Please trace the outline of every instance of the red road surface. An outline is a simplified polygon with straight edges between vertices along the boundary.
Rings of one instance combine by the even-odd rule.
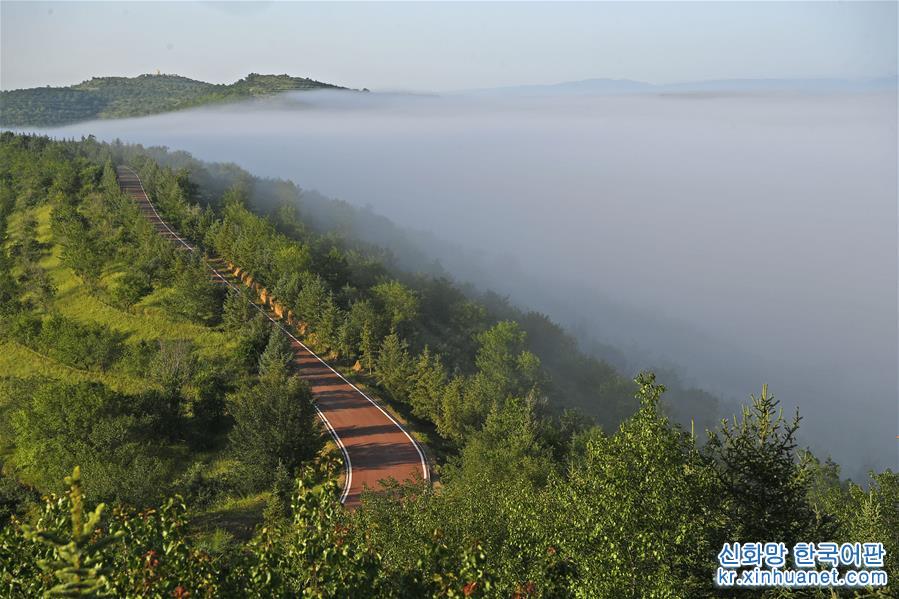
[[[420,477],[429,480],[429,469],[420,447],[395,419],[382,409],[376,403],[318,357],[264,307],[253,300],[240,282],[225,269],[218,269],[209,264],[211,275],[218,281],[244,294],[248,301],[263,313],[290,338],[295,354],[295,363],[299,375],[309,383],[318,413],[322,421],[343,453],[346,472],[341,500],[347,507],[357,507],[362,490],[366,487],[376,489],[380,486],[379,481],[390,478],[403,481]],[[159,233],[187,252],[196,250],[164,221],[148,198],[136,173],[128,167],[117,167],[120,188],[137,203],[143,216],[149,220]]]

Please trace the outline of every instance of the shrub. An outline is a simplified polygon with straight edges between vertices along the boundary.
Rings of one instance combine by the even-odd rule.
[[[254,386],[245,388],[229,397],[229,408],[235,422],[229,437],[236,456],[246,467],[247,484],[255,490],[270,486],[273,472],[281,462],[291,472],[300,464],[315,455],[322,445],[321,433],[317,424],[310,390],[307,384],[297,377],[283,377],[264,377]]]
[[[83,324],[59,315],[53,315],[44,321],[39,335],[35,343],[35,349],[64,364],[78,368],[102,370],[108,368],[121,353],[122,336],[104,326],[96,324]]]

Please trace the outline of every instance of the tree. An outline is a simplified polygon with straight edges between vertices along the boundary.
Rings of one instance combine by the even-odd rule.
[[[475,359],[478,372],[464,380],[457,380],[443,395],[441,412],[438,427],[442,434],[458,441],[480,428],[490,412],[511,398],[523,398],[530,395],[539,396],[541,374],[539,358],[524,348],[525,334],[515,322],[503,321],[477,336],[480,346]]]
[[[325,350],[333,350],[338,348],[339,342],[340,325],[343,319],[342,312],[334,300],[333,294],[329,292],[325,299],[318,318],[315,329],[317,343]]]
[[[248,373],[258,373],[259,359],[267,346],[271,333],[270,323],[264,315],[258,312],[238,330],[237,346],[234,353],[234,360],[237,368]]]
[[[729,519],[727,541],[754,541],[770,538],[782,541],[790,548],[795,542],[818,540],[817,519],[809,501],[810,480],[798,462],[796,454],[796,436],[800,420],[798,410],[791,421],[785,421],[778,402],[764,385],[760,396],[751,396],[751,405],[743,407],[740,421],[735,417],[733,423],[723,420],[719,430],[711,432],[705,450],[714,465],[724,493],[722,509]]]
[[[258,371],[261,376],[286,376],[290,365],[294,358],[294,352],[289,339],[285,333],[276,326],[272,326],[267,346],[259,359],[259,364]]]
[[[129,268],[118,280],[113,292],[113,296],[119,304],[124,307],[129,307],[135,304],[152,290],[152,275],[142,268]]]
[[[262,377],[256,385],[246,387],[229,397],[229,410],[234,420],[234,426],[229,435],[229,439],[235,454],[242,463],[249,486],[256,490],[266,487],[272,483],[271,477],[280,461],[290,472],[316,453],[321,445],[321,434],[316,422],[316,414],[308,385],[299,376],[285,377]]]
[[[366,370],[370,373],[374,366],[374,360],[377,347],[381,338],[378,332],[382,330],[382,324],[375,308],[369,300],[359,299],[352,302],[346,314],[342,332],[343,342],[350,348],[343,353],[348,356],[355,354],[359,356]]]
[[[0,249],[0,318],[14,314],[21,308],[20,297],[21,292],[18,283],[12,273],[12,264],[4,249]]]
[[[108,195],[117,195],[122,193],[119,187],[115,167],[110,159],[107,159],[104,165],[101,177],[101,187]]]
[[[247,298],[241,292],[229,288],[226,293],[222,309],[222,324],[228,330],[233,331],[237,331],[244,327],[258,312],[256,309],[251,306]]]
[[[71,533],[65,538],[51,532],[26,525],[21,526],[26,538],[52,547],[54,560],[41,560],[39,566],[61,582],[47,591],[46,596],[81,597],[96,597],[107,593],[111,570],[103,553],[104,548],[120,540],[126,533],[121,530],[111,534],[97,534],[105,504],[99,503],[93,511],[86,511],[81,485],[79,466],[75,466],[72,475],[65,478],[65,483],[70,486],[69,499],[71,518]]]
[[[428,347],[424,348],[417,361],[411,389],[409,396],[409,402],[415,415],[435,422],[439,419],[440,401],[447,376],[439,355],[431,353]]]
[[[37,262],[27,262],[24,266],[21,281],[23,290],[31,295],[43,309],[48,310],[51,308],[56,292],[56,287],[46,270],[40,266]]]
[[[368,324],[364,324],[361,331],[359,347],[360,359],[362,365],[366,372],[372,374],[374,370],[377,354],[375,338],[372,329]]]
[[[460,375],[452,377],[444,388],[440,398],[439,416],[436,422],[438,431],[442,437],[454,440],[458,442],[463,440],[466,434],[474,425],[473,418],[466,412],[464,399],[465,389],[467,382],[466,378]]]
[[[343,319],[338,326],[336,338],[336,348],[337,354],[345,359],[350,359],[354,357],[356,353],[356,341],[354,337],[354,330],[348,314],[344,314]]]
[[[525,348],[526,334],[516,322],[503,320],[478,336],[479,347],[475,360],[476,366],[485,379],[485,383],[492,388],[495,400],[502,400],[508,395],[524,396],[532,387],[539,384],[540,368],[539,358]]]
[[[371,291],[382,305],[390,320],[391,329],[399,329],[401,325],[414,319],[418,313],[418,298],[415,293],[398,281],[393,280],[384,282],[372,287]]]
[[[315,326],[317,323],[322,310],[328,297],[328,288],[325,282],[315,274],[305,273],[302,277],[302,287],[296,300],[296,305],[299,318]]]
[[[408,352],[407,345],[395,332],[387,336],[382,343],[375,366],[375,376],[379,384],[383,386],[393,398],[404,402],[408,401],[408,395],[410,387],[410,380],[414,370],[414,366]]]
[[[176,263],[172,291],[167,300],[168,307],[177,314],[192,321],[207,324],[214,324],[220,320],[224,295],[224,288],[214,282],[211,278],[210,272],[199,255],[182,253]]]
[[[248,586],[257,597],[374,597],[387,595],[380,586],[382,567],[380,556],[358,535],[349,526],[339,502],[336,481],[331,478],[318,485],[314,472],[308,467],[302,469],[292,496],[291,507],[292,518],[286,525],[266,527],[259,536],[250,543],[250,549],[256,560],[248,568]]]
[[[126,500],[134,505],[144,505],[158,497],[170,476],[172,463],[157,444],[158,430],[154,430],[160,416],[160,402],[149,395],[145,398],[121,395],[98,383],[66,384],[57,381],[36,385],[29,400],[12,414],[11,422],[16,441],[15,455],[17,464],[40,489],[56,489],[63,478],[75,465],[81,466],[86,475],[87,490],[94,498]]]
[[[545,535],[561,540],[558,550],[572,559],[574,570],[582,573],[575,583],[579,596],[626,597],[705,596],[712,580],[716,550],[713,531],[721,525],[714,509],[719,488],[711,471],[694,447],[691,437],[672,425],[659,409],[659,400],[664,389],[649,372],[636,377],[641,408],[633,417],[624,422],[613,436],[608,437],[599,430],[592,431],[585,445],[586,451],[574,461],[567,480],[558,480],[552,486],[547,512]]]
[[[159,350],[154,357],[151,368],[155,380],[159,381],[164,391],[168,394],[177,394],[182,386],[189,380],[197,367],[197,361],[193,351],[193,344],[187,340],[159,340]]]
[[[78,275],[91,290],[96,290],[98,286],[106,256],[98,241],[91,233],[89,224],[77,211],[74,207],[68,204],[58,204],[54,209],[53,213],[52,226],[54,234],[59,240],[62,247],[61,261]]]

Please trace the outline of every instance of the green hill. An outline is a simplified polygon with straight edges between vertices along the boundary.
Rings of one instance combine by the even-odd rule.
[[[301,191],[291,182],[258,179],[232,165],[207,165],[181,153],[84,139],[70,142],[4,132],[0,134],[0,596],[188,597],[519,598],[772,596],[783,588],[738,595],[717,585],[721,545],[774,538],[780,555],[798,543],[833,539],[839,548],[874,547],[862,554],[873,584],[853,597],[895,597],[899,558],[899,474],[887,469],[858,484],[841,478],[839,466],[800,448],[799,413],[789,420],[767,386],[734,416],[701,433],[678,426],[664,414],[672,396],[646,371],[631,381],[603,363],[580,353],[573,339],[545,317],[484,301],[445,278],[400,271],[381,261],[376,249],[310,226]],[[200,255],[237,264],[295,317],[294,333],[358,385],[374,392],[434,450],[436,481],[386,482],[385,493],[365,494],[357,510],[341,509],[337,447],[322,444],[309,389],[294,374],[290,343],[238,294],[215,285]],[[181,253],[158,233],[115,179],[117,164],[135,169],[160,215],[201,251]],[[715,410],[708,402],[691,404],[691,417]],[[595,420],[562,408],[594,406]],[[362,426],[351,434],[376,436],[379,427]]]
[[[344,88],[310,79],[285,75],[262,75],[254,73],[232,84],[213,84],[176,75],[141,75],[137,77],[106,77],[94,78],[73,86],[22,89],[0,92],[0,126],[51,126],[98,118],[117,118],[141,116],[183,109],[208,104],[237,101],[255,97],[262,97],[288,91]]]

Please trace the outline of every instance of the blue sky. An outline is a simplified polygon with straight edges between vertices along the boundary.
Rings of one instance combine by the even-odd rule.
[[[4,2],[0,3],[0,85],[2,89],[75,83],[95,75],[136,75],[159,70],[214,82],[230,82],[252,72],[296,74],[354,87],[433,91],[534,83],[548,83],[597,77],[628,78],[660,83],[721,78],[759,78],[872,77],[897,73],[897,2],[715,2],[489,3],[362,3]]]

